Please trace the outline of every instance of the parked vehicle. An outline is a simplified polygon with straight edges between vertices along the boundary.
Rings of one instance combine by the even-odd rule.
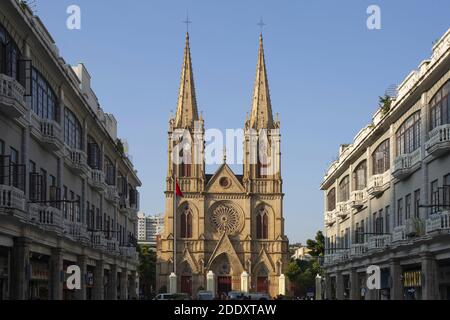
[[[170,297],[173,295],[169,293],[161,293],[155,296],[154,300],[170,300]]]
[[[271,300],[271,297],[266,293],[248,293],[247,296],[249,300]]]
[[[210,291],[206,291],[202,290],[197,293],[197,300],[213,300],[214,298],[214,294]]]
[[[188,294],[184,293],[175,293],[170,296],[169,300],[191,300],[190,296]]]
[[[229,300],[243,300],[245,297],[246,293],[239,291],[232,291],[228,292],[228,296],[227,294]]]

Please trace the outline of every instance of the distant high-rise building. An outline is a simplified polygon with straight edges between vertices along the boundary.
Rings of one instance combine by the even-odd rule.
[[[162,233],[164,229],[164,219],[163,215],[159,215],[147,216],[143,213],[138,213],[138,243],[145,244],[156,245],[156,236]]]

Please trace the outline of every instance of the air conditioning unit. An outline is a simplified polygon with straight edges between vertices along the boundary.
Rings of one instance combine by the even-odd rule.
[[[419,236],[423,234],[423,223],[421,219],[417,218],[412,218],[407,220],[406,220],[405,224],[406,228],[405,234],[409,237]]]

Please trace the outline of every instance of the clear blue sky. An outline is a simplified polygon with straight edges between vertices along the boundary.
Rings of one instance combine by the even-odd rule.
[[[279,112],[281,119],[286,230],[291,242],[305,241],[323,226],[323,197],[319,187],[326,168],[336,156],[339,144],[352,141],[358,130],[370,122],[378,100],[389,85],[401,82],[408,73],[431,54],[432,43],[450,27],[450,2],[446,0],[421,1],[415,0],[391,1],[371,0],[322,1],[200,0],[181,1],[115,0],[37,0],[38,13],[55,39],[62,55],[68,63],[84,62],[93,77],[92,85],[105,111],[114,113],[119,123],[119,135],[128,141],[133,160],[143,183],[141,191],[141,208],[148,214],[164,212],[163,186],[165,181],[167,152],[167,124],[170,110],[175,110],[186,27],[182,24],[188,8],[190,17],[191,48],[199,109],[203,110],[207,128],[238,128],[243,126],[246,111],[249,111],[256,65],[259,28],[256,24],[262,16],[267,24],[264,30],[266,57],[274,112]],[[82,29],[74,32],[66,28],[66,7],[72,4],[80,5],[82,12]],[[372,3],[381,7],[382,30],[368,30],[366,26],[366,9]]]

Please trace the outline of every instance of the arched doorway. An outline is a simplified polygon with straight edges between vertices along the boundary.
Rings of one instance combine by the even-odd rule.
[[[259,293],[268,293],[269,291],[269,286],[268,271],[265,265],[263,264],[262,263],[256,274],[256,291]]]
[[[181,288],[181,293],[185,293],[189,295],[190,296],[192,296],[192,271],[188,263],[186,261],[182,266],[181,273],[181,277],[180,279],[181,283],[180,290]]]
[[[227,254],[223,253],[223,254],[216,258],[211,268],[217,277],[217,294],[219,297],[223,297],[229,293],[232,289],[232,270],[230,262]]]

